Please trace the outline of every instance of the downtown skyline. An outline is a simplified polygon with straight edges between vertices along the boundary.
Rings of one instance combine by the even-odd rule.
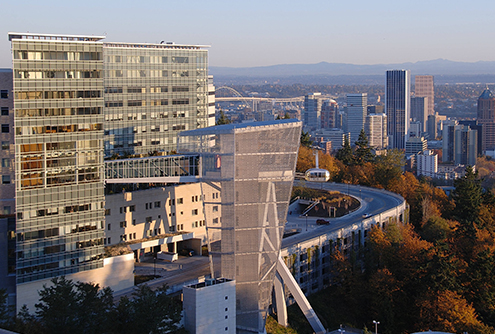
[[[145,5],[127,1],[118,2],[112,1],[101,2],[91,1],[80,3],[56,1],[35,2],[30,0],[21,2],[8,2],[2,6],[3,17],[0,23],[0,29],[5,35],[10,31],[16,32],[89,34],[110,36],[105,42],[123,41],[128,42],[142,41],[152,43],[168,42],[172,41],[178,44],[193,44],[210,45],[210,66],[241,67],[266,66],[280,64],[312,64],[322,62],[356,64],[388,64],[431,60],[440,58],[468,62],[495,60],[495,47],[486,41],[495,27],[491,19],[495,13],[495,3],[481,0],[472,1],[468,5],[461,1],[450,1],[398,3],[386,0],[371,3],[362,1],[349,4],[314,1],[307,3],[292,1],[285,2],[277,1],[267,2],[253,1],[248,4],[222,1],[173,3],[154,1],[148,1]],[[6,38],[0,42],[0,68],[11,68],[10,44]]]

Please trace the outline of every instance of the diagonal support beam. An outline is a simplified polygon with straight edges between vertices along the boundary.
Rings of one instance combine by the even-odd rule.
[[[277,272],[280,276],[285,284],[288,288],[295,300],[316,334],[325,334],[326,331],[316,314],[312,308],[309,302],[297,283],[287,267],[283,261],[283,259],[279,256],[277,264]],[[279,312],[278,308],[279,302],[277,299],[277,312]],[[285,298],[284,301],[285,304]]]

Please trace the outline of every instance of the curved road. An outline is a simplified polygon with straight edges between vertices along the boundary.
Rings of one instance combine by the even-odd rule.
[[[332,191],[337,191],[358,198],[361,203],[361,207],[355,211],[347,215],[337,218],[329,218],[330,225],[316,225],[316,221],[317,217],[299,217],[299,213],[288,215],[285,230],[296,228],[301,229],[301,233],[288,237],[283,239],[281,248],[283,249],[304,241],[317,237],[322,234],[337,230],[362,220],[362,215],[365,213],[371,214],[370,219],[374,215],[376,215],[400,205],[404,200],[401,196],[381,189],[345,184],[327,183],[321,184],[294,180],[294,186],[302,186],[310,188]]]

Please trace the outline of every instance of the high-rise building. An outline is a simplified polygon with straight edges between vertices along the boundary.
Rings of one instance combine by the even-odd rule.
[[[455,164],[468,165],[475,166],[478,152],[478,132],[465,125],[458,125],[456,121],[451,121],[451,124],[444,124],[443,135],[443,147],[442,162],[452,162]]]
[[[434,77],[430,75],[415,75],[415,97],[428,97],[427,115],[434,115]]]
[[[336,125],[336,121],[338,109],[338,105],[336,101],[332,99],[328,99],[330,100],[324,100],[322,104],[321,111],[321,128],[327,128],[325,129],[334,128]]]
[[[428,119],[427,111],[428,105],[428,97],[412,97],[411,100],[411,120],[416,122],[420,122],[421,126],[421,132],[425,132],[427,119]]]
[[[354,145],[354,143],[358,138],[360,133],[364,128],[365,119],[367,114],[367,93],[361,93],[359,94],[347,94],[347,130],[351,135],[351,145]]]
[[[388,147],[387,124],[387,116],[384,114],[371,114],[366,116],[365,127],[365,132],[368,136],[369,146],[378,149],[382,149]]]
[[[205,127],[214,123],[214,86],[207,74],[207,52],[203,46],[169,44],[103,43],[103,36],[59,35],[22,33],[9,33],[13,56],[13,73],[10,71],[11,88],[4,89],[4,74],[0,71],[1,96],[12,102],[15,112],[14,121],[2,121],[2,159],[15,152],[15,178],[7,172],[9,167],[2,168],[2,208],[10,211],[7,223],[0,223],[0,231],[9,230],[8,253],[17,254],[16,266],[8,264],[8,270],[15,269],[18,308],[29,298],[36,298],[32,291],[52,277],[63,275],[81,275],[93,269],[101,270],[107,261],[103,259],[105,234],[104,156],[133,154],[144,155],[154,152],[165,154],[177,148],[177,134],[184,130]],[[2,113],[13,114],[11,106],[7,111],[1,98]],[[0,262],[0,281],[4,282],[4,265]],[[10,251],[15,242],[15,253]],[[6,167],[9,162],[2,160]]]
[[[408,135],[410,112],[410,72],[407,70],[390,70],[386,72],[385,99],[385,109],[387,116],[389,143],[390,148],[405,149],[405,145]]]
[[[433,151],[429,150],[425,150],[425,151],[416,155],[417,167],[417,175],[423,175],[429,177],[437,177],[438,167],[438,155],[433,153]]]
[[[406,157],[418,154],[418,153],[422,153],[427,147],[427,141],[423,138],[425,137],[412,137],[408,139],[406,143],[406,147],[405,151]]]
[[[105,155],[147,154],[155,151],[167,153],[176,149],[176,137],[180,131],[206,127],[210,124],[208,93],[207,52],[202,46],[166,44],[110,43],[103,43],[105,100]]]
[[[304,105],[303,124],[305,131],[313,131],[321,128],[321,114],[322,98],[321,93],[312,93],[305,96]]]
[[[479,124],[483,126],[482,137],[482,151],[495,149],[495,96],[488,88],[482,92],[478,99],[477,106],[477,119]]]
[[[68,36],[10,33],[9,38],[12,44],[13,61],[15,124],[15,190],[17,253],[16,271],[17,295],[23,295],[22,291],[32,281],[103,267],[104,207],[103,153],[104,91],[103,37],[93,36]]]
[[[0,204],[0,289],[5,289],[8,295],[7,305],[11,305],[15,304],[15,246],[16,241],[15,234],[15,193],[14,152],[14,118],[13,99],[14,95],[13,84],[13,74],[11,69],[0,69],[0,107],[1,111],[0,118],[2,131],[0,133],[1,147],[0,151],[1,169]]]

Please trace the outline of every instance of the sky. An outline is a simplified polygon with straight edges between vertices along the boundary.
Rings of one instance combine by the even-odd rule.
[[[391,64],[439,59],[470,62],[483,61],[495,61],[495,0],[339,0],[306,1],[286,0],[241,0],[195,0],[100,0],[66,1],[34,0],[6,0],[2,2],[0,18],[0,58],[0,68],[12,68],[8,32],[20,32],[89,35],[105,35],[108,42],[139,42],[158,43],[162,41],[171,41],[177,44],[190,44],[209,45],[209,66],[236,67],[249,67],[282,64],[312,64],[322,62],[360,64]]]

